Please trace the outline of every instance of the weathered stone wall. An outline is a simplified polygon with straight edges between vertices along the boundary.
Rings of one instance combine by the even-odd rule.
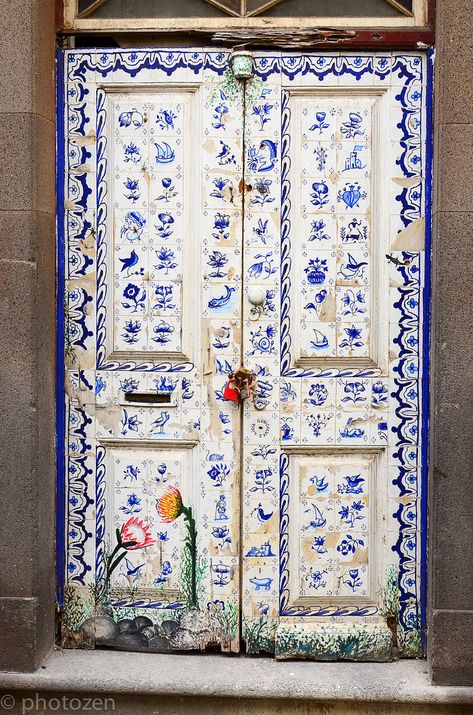
[[[0,548],[0,669],[28,671],[38,666],[54,646],[54,334],[55,264],[54,221],[54,25],[52,0],[0,0],[0,359],[0,430],[2,505]],[[472,285],[473,183],[470,177],[473,154],[473,47],[470,0],[438,0],[435,127],[434,266],[432,461],[430,488],[430,532],[429,659],[434,683],[462,684],[473,683],[473,373]]]
[[[38,666],[54,646],[54,502],[55,468],[54,461],[55,309],[54,124],[55,110],[54,87],[54,20],[52,0],[1,0],[0,5],[0,362],[0,481],[1,487],[0,566],[0,669],[29,671]]]
[[[473,684],[473,333],[472,287],[473,283],[473,182],[472,178],[473,146],[473,60],[472,7],[470,0],[437,0],[436,80],[433,245],[433,366],[431,434],[432,442],[430,484],[430,611],[428,635],[429,658],[433,682],[441,684]]]

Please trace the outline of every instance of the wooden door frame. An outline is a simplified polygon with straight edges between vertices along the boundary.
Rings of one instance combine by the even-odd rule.
[[[231,17],[215,18],[182,18],[94,19],[87,16],[78,18],[78,0],[56,0],[56,26],[58,33],[65,36],[78,34],[97,35],[160,35],[160,45],[165,44],[162,39],[163,33],[170,39],[188,35],[197,45],[208,42],[226,46],[241,45],[264,48],[277,47],[289,50],[302,50],[339,48],[356,49],[424,49],[434,43],[435,10],[435,0],[414,0],[416,8],[414,17],[385,18],[321,18],[313,17],[308,25],[308,18]]]

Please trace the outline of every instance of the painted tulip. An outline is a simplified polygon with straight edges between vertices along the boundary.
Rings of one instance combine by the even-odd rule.
[[[160,517],[165,523],[170,523],[180,516],[183,510],[183,505],[181,493],[175,486],[169,486],[166,490],[161,498],[157,500],[156,505],[157,510]]]

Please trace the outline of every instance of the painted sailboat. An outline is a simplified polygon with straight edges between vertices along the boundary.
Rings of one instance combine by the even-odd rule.
[[[314,335],[314,339],[311,343],[311,347],[316,350],[321,349],[327,348],[329,343],[327,337],[320,331],[316,329],[313,329]]]
[[[323,513],[317,505],[312,503],[311,505],[314,510],[314,518],[310,521],[309,526],[313,528],[318,529],[322,528],[326,525],[327,521],[323,514]]]

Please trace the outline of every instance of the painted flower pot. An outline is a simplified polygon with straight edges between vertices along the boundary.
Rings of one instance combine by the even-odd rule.
[[[308,283],[315,285],[319,285],[324,283],[326,276],[324,272],[319,270],[312,270],[307,272],[307,279]]]

